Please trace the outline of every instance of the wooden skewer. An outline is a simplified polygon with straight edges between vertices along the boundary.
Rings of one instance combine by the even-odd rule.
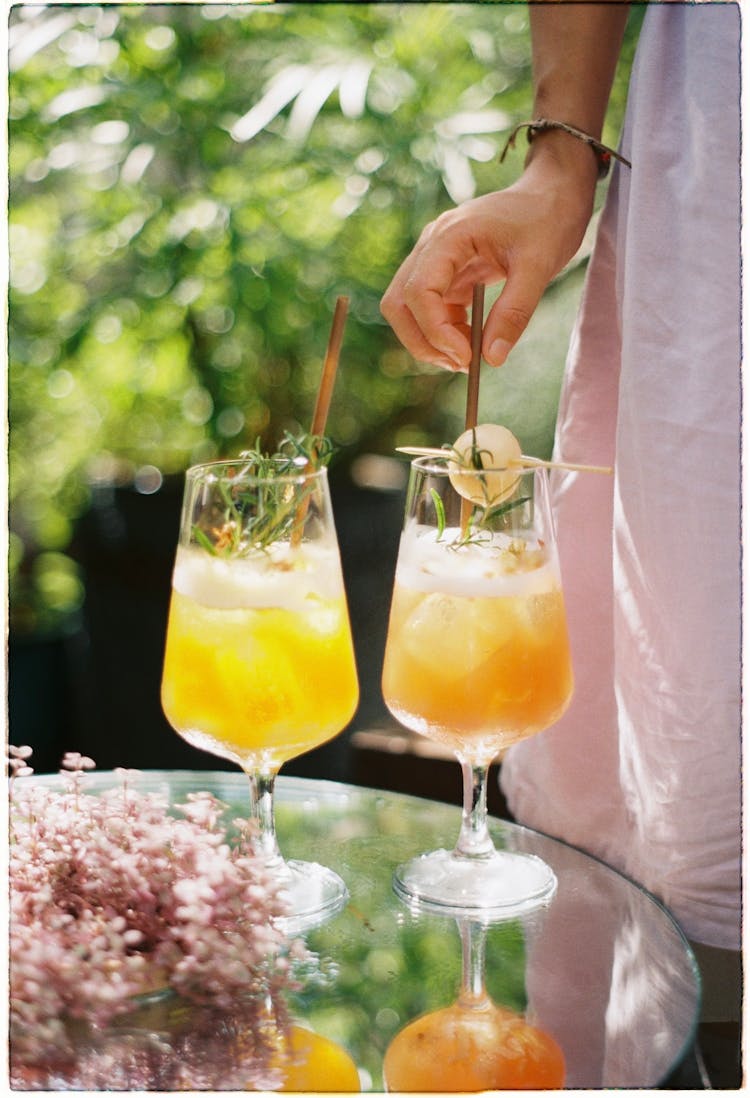
[[[521,455],[521,460],[511,461],[511,465],[516,465],[528,468],[537,467],[543,467],[553,469],[560,469],[574,471],[599,473],[612,475],[614,471],[613,466],[603,466],[584,464],[571,463],[560,461],[549,461],[525,455]]]
[[[510,462],[510,465],[525,468],[530,468],[538,466],[554,469],[609,474],[613,474],[613,467],[571,463],[560,461],[549,461],[531,456],[521,455],[521,458]],[[440,457],[451,457],[451,451],[445,448],[419,447],[407,447],[396,447],[397,452],[415,456]]]
[[[444,448],[439,448],[411,446],[404,446],[400,447],[396,447],[396,452],[416,456],[441,457],[450,457],[451,451]]]

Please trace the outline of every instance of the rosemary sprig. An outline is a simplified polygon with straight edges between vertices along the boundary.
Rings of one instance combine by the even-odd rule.
[[[437,522],[437,540],[440,540],[445,530],[446,524],[445,508],[441,497],[435,488],[431,488],[430,492],[435,510]]]
[[[215,556],[231,557],[266,551],[276,542],[289,540],[304,521],[305,505],[314,489],[313,485],[280,480],[316,470],[328,464],[336,448],[327,437],[308,434],[296,436],[286,432],[276,454],[266,454],[257,440],[255,448],[240,452],[240,460],[245,463],[232,480],[226,479],[218,482],[218,500],[192,528],[193,541]]]
[[[450,544],[448,548],[457,549],[470,545],[490,544],[492,540],[492,534],[502,530],[505,525],[505,518],[513,510],[529,502],[532,497],[524,496],[516,499],[503,502],[493,509],[486,509],[482,506],[473,508],[465,529],[460,529],[458,534]],[[437,540],[440,540],[443,531],[438,524],[439,531]]]
[[[479,526],[488,526],[504,516],[510,511],[531,501],[531,496],[524,496],[516,499],[506,501],[493,508],[484,509],[479,522]]]

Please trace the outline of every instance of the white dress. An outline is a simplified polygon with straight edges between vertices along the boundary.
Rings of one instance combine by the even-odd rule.
[[[734,4],[649,4],[634,65],[621,147],[633,168],[615,167],[569,353],[559,415],[556,451],[568,461],[616,464],[614,479],[593,474],[555,474],[555,506],[576,676],[576,691],[570,710],[553,729],[511,749],[502,764],[501,781],[516,819],[593,852],[658,894],[691,939],[734,950],[740,945],[740,214],[739,10]]]

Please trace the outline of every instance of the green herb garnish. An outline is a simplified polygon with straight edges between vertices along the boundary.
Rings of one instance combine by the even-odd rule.
[[[495,507],[485,509],[483,514],[478,525],[486,526],[502,517],[512,510],[531,501],[531,496],[524,496],[513,500],[506,501]]]
[[[279,482],[279,478],[294,477],[327,465],[335,450],[329,438],[309,434],[295,436],[287,431],[276,454],[265,454],[257,440],[255,448],[240,452],[235,478],[218,481],[220,500],[191,528],[194,541],[214,556],[231,557],[266,551],[276,542],[301,539],[303,526],[314,486],[289,480]]]
[[[505,501],[492,508],[474,507],[465,530],[460,531],[455,540],[451,543],[450,548],[457,549],[469,545],[479,545],[491,542],[493,533],[508,528],[505,519],[511,511],[530,502],[531,496],[525,496]]]
[[[431,488],[430,492],[435,510],[437,521],[437,541],[441,538],[446,526],[446,519],[444,505],[442,499],[436,489]]]

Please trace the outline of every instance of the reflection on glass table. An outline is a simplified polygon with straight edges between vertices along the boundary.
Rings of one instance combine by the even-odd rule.
[[[686,941],[668,913],[646,893],[603,864],[562,843],[493,818],[489,826],[496,847],[536,854],[553,868],[559,887],[546,906],[481,928],[481,992],[498,1010],[511,1012],[543,1034],[562,1053],[566,1088],[651,1088],[664,1081],[693,1045],[700,996],[696,965]],[[453,918],[404,906],[391,887],[394,866],[423,850],[452,841],[461,812],[455,806],[350,786],[282,776],[277,784],[276,811],[279,839],[291,857],[314,860],[331,867],[346,883],[350,898],[346,908],[304,934],[311,960],[299,971],[300,981],[288,1004],[301,1041],[324,1063],[337,1063],[342,1071],[340,1091],[356,1085],[350,1066],[355,1064],[361,1091],[383,1092],[383,1060],[397,1036],[419,1018],[452,1008],[466,988],[466,955]],[[227,772],[144,772],[137,782],[144,787],[167,783],[172,801],[183,801],[190,791],[209,790],[230,806],[229,819],[242,814],[248,792],[244,775]],[[305,1072],[295,1081],[298,1088],[319,1091],[312,1062],[305,1086]],[[477,974],[469,962],[469,983]]]
[[[485,946],[485,972],[488,993],[496,1004],[520,1012],[559,1043],[566,1062],[566,1087],[651,1087],[664,1080],[693,1044],[700,994],[696,963],[682,934],[666,911],[649,895],[606,866],[564,844],[502,821],[490,820],[490,830],[497,848],[537,854],[554,869],[559,889],[547,907],[488,927]],[[420,799],[331,784],[288,780],[280,790],[280,825],[287,843],[303,857],[316,851],[346,880],[352,900],[344,913],[309,936],[310,944],[337,964],[337,976],[324,999],[310,1003],[310,1022],[337,1019],[338,1030],[373,1090],[382,1088],[382,1058],[395,1033],[416,1016],[453,1003],[461,985],[461,956],[452,919],[407,910],[391,890],[392,866],[431,846],[448,844],[454,834],[460,809]]]
[[[559,1089],[564,1085],[565,1065],[562,1050],[552,1037],[517,1013],[494,1003],[487,992],[485,977],[485,948],[488,925],[462,917],[457,919],[462,945],[462,976],[460,992],[454,1003],[419,1016],[396,1034],[386,1050],[383,1066],[383,1080],[388,1092],[422,1092],[548,1089]]]

